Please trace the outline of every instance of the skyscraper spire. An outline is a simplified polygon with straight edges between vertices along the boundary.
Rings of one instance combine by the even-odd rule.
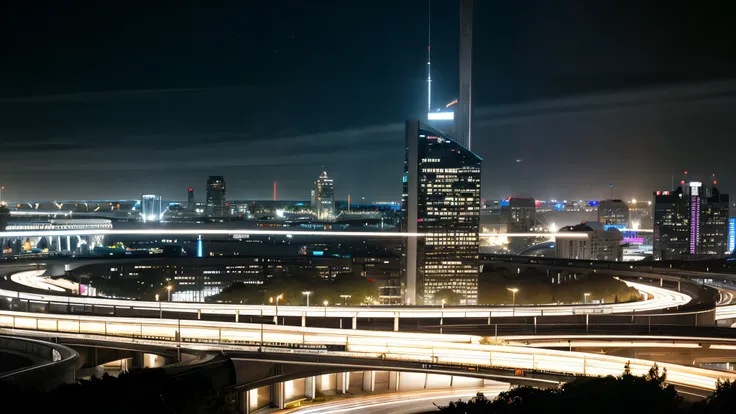
[[[427,108],[428,113],[431,112],[431,0],[428,0],[428,43],[427,54],[428,58],[427,65],[427,71],[428,75],[427,79],[428,91],[428,110]]]

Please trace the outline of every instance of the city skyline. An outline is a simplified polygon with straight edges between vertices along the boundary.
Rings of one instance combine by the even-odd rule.
[[[13,6],[2,29],[28,36],[9,36],[8,63],[0,71],[0,135],[4,137],[0,160],[5,167],[0,179],[8,199],[137,198],[141,183],[166,199],[180,199],[181,188],[192,186],[201,194],[207,175],[227,175],[232,198],[270,199],[274,180],[279,183],[279,199],[306,199],[314,173],[324,167],[339,184],[335,198],[399,200],[404,119],[420,118],[426,104],[426,20],[407,25],[405,19],[426,14],[426,1],[392,4],[391,14],[379,7],[325,5],[311,8],[293,4],[319,28],[308,31],[301,20],[267,6],[249,6],[200,18],[201,30],[191,30],[186,9],[168,16],[166,10],[151,9],[152,16],[166,17],[170,30],[165,33],[125,9],[119,17],[103,9],[98,23],[79,15],[67,16],[78,25],[35,27],[32,10]],[[670,177],[685,169],[719,174],[723,191],[732,193],[736,177],[727,150],[734,148],[728,131],[736,127],[734,60],[720,53],[734,35],[721,32],[725,13],[672,6],[664,16],[652,5],[641,6],[637,13],[657,19],[629,19],[627,7],[613,4],[562,6],[541,5],[534,14],[517,5],[476,3],[473,150],[494,166],[484,170],[482,197],[531,196],[536,198],[607,199],[607,183],[615,182],[616,198],[646,198],[653,189],[669,187]],[[457,98],[458,9],[453,1],[433,3],[433,99],[438,102]],[[705,137],[725,149],[694,160],[686,149]],[[29,71],[28,48],[63,49],[68,52],[57,59],[34,55],[37,64]],[[694,34],[675,25],[684,16],[710,21]],[[319,41],[333,42],[339,56],[331,57],[311,46]],[[138,48],[124,47],[132,35],[135,41],[159,36],[161,40]],[[277,23],[266,24],[252,19],[257,12],[280,17]],[[352,27],[344,22],[357,11],[366,15],[365,21]],[[615,27],[626,21],[618,31],[589,30],[592,23]],[[99,40],[79,41],[92,28],[99,33]],[[678,39],[687,39],[688,54],[677,48]],[[330,30],[341,30],[341,39],[324,35]],[[100,22],[117,23],[116,29],[100,27]],[[584,33],[588,41],[571,44]],[[546,13],[558,19],[538,21]],[[41,13],[65,13],[51,8]],[[374,169],[369,179],[361,172]],[[246,64],[256,57],[260,65]],[[655,33],[667,31],[666,40]]]

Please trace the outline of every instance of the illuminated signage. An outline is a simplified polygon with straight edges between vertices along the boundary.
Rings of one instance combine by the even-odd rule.
[[[449,111],[451,112],[429,112],[427,115],[427,119],[430,120],[454,120],[454,112]]]

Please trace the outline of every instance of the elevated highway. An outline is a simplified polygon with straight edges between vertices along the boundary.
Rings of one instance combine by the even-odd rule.
[[[0,352],[16,355],[32,362],[30,365],[0,373],[0,381],[11,383],[26,388],[32,388],[51,389],[63,383],[74,382],[75,372],[79,365],[79,354],[68,346],[38,340],[13,336],[0,335]]]

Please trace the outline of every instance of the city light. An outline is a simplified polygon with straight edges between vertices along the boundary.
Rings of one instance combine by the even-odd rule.
[[[454,112],[450,111],[446,111],[448,112],[429,112],[427,116],[428,121],[429,120],[454,120]]]

